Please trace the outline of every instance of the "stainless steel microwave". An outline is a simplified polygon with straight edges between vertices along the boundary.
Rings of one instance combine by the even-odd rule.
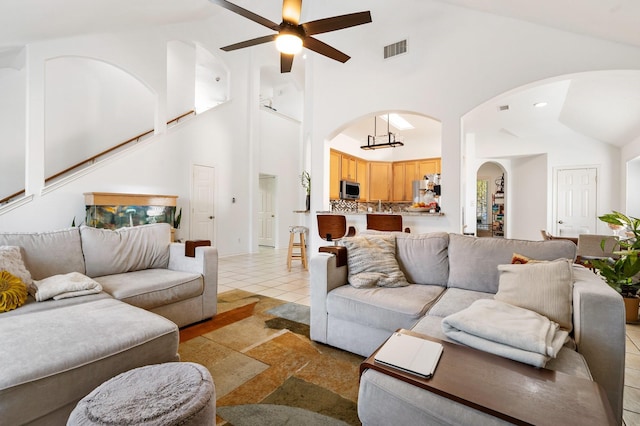
[[[340,182],[340,199],[355,200],[360,199],[360,184],[357,182],[342,180]]]

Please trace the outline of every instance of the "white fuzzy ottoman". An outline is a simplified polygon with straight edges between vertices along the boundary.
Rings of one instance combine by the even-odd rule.
[[[147,426],[186,425],[215,425],[216,402],[214,385],[210,374],[206,368],[199,364],[184,362],[172,362],[136,368],[121,374],[105,382],[80,401],[70,415],[67,425],[143,425]]]

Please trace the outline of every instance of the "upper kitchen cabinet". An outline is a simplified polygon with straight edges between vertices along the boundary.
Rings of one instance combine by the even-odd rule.
[[[331,149],[330,152],[330,199],[339,199],[340,180],[346,180],[360,183],[360,201],[367,201],[367,195],[366,189],[368,185],[368,162],[360,158]]]
[[[356,158],[342,153],[341,164],[341,179],[356,182],[358,181],[356,163]]]
[[[369,201],[389,201],[391,194],[392,168],[392,163],[388,162],[369,162]]]
[[[330,199],[339,199],[340,184],[341,176],[341,153],[330,149],[330,189],[329,193],[330,195]]]
[[[369,178],[368,173],[369,169],[367,161],[361,159],[357,159],[356,164],[358,181],[360,184],[360,201],[368,201],[369,197],[368,189],[369,187]]]
[[[421,179],[424,175],[428,175],[436,173],[441,173],[441,158],[430,158],[426,159],[418,160],[418,175],[417,179]]]
[[[440,173],[440,168],[441,158],[424,159],[408,161],[393,162],[393,201],[412,201],[413,193],[413,180],[422,180],[425,175],[430,175],[436,173]]]

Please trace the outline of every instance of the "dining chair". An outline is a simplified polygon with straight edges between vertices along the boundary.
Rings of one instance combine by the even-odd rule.
[[[367,229],[377,230],[382,231],[403,231],[402,217],[401,215],[385,214],[367,214]],[[410,228],[406,227],[408,228],[404,228],[404,232],[410,233]]]
[[[618,237],[610,235],[586,234],[581,234],[578,236],[577,253],[576,262],[593,270],[593,267],[588,260],[598,259],[615,258],[616,256],[613,252],[619,250],[619,246]],[[604,239],[604,246],[601,245]]]
[[[327,242],[334,242],[334,244],[339,240],[347,236],[353,236],[356,232],[355,227],[351,226],[347,228],[346,221],[346,216],[342,215],[326,214],[318,214],[317,216],[318,232],[320,237]]]

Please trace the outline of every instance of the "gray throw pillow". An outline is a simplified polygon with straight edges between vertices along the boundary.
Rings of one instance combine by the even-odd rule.
[[[373,235],[359,236],[341,239],[341,244],[347,248],[348,279],[350,285],[358,288],[378,286],[383,287],[400,287],[409,285],[397,262],[395,254],[396,250],[396,243],[394,234],[377,234]]]

